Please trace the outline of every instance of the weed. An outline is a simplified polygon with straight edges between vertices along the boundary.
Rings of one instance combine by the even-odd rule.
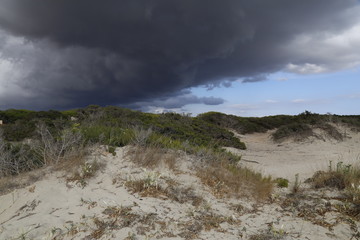
[[[89,179],[95,176],[96,172],[105,167],[105,165],[104,163],[100,163],[96,160],[92,162],[86,162],[82,165],[79,168],[73,175],[67,178],[67,181],[70,182],[75,182],[81,186],[83,188],[88,184],[87,181]]]
[[[292,189],[292,193],[295,194],[299,192],[300,190],[301,181],[299,179],[299,174],[297,174],[299,173],[295,174],[295,181],[294,181]]]

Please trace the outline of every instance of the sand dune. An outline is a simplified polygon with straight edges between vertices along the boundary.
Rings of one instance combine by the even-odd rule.
[[[324,136],[312,137],[300,142],[289,140],[279,143],[275,143],[271,138],[272,131],[265,133],[258,133],[247,135],[238,135],[241,140],[245,142],[247,146],[247,150],[241,150],[228,148],[231,152],[242,155],[243,160],[243,164],[256,170],[261,172],[266,175],[270,175],[274,177],[282,177],[290,180],[294,179],[295,174],[299,174],[300,179],[305,179],[311,177],[315,171],[321,170],[325,170],[329,167],[330,161],[335,168],[338,162],[343,162],[343,164],[349,164],[356,165],[360,163],[360,133],[352,131],[344,127],[340,127],[340,131],[346,136],[343,141],[338,141]]]
[[[344,203],[338,200],[339,193],[334,191],[313,191],[303,184],[304,192],[289,198],[290,189],[276,189],[271,199],[263,204],[250,199],[226,198],[216,198],[207,187],[201,183],[193,170],[194,157],[183,154],[178,155],[178,171],[173,171],[163,166],[153,170],[145,170],[138,167],[127,157],[128,146],[116,150],[116,157],[100,149],[95,151],[88,161],[104,162],[106,166],[97,172],[95,177],[91,178],[85,186],[78,182],[67,182],[65,176],[67,172],[52,172],[40,180],[22,189],[18,189],[0,197],[0,239],[216,239],[309,239],[313,240],[330,239],[349,239],[355,235],[359,226],[358,222],[351,222],[336,209]],[[303,143],[287,141],[280,144],[272,142],[268,133],[240,136],[249,148],[245,151],[235,150],[243,156],[243,164],[275,177],[291,178],[298,172],[303,180],[311,176],[316,170],[326,168],[329,161],[341,161],[353,164],[359,160],[359,149],[360,133],[350,133],[343,143],[330,140],[309,139]],[[132,192],[126,183],[138,179],[148,179],[150,175],[156,178],[157,183],[167,189],[167,194],[160,194],[156,197],[144,196]]]

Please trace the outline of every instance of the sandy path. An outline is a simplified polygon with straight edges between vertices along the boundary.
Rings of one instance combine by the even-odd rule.
[[[242,155],[243,164],[266,175],[270,175],[276,177],[282,177],[291,180],[295,179],[295,174],[299,174],[299,178],[303,180],[312,176],[315,171],[328,169],[330,160],[335,168],[338,161],[347,164],[359,164],[360,160],[360,133],[356,133],[348,131],[346,132],[347,138],[341,142],[329,139],[323,140],[313,138],[302,142],[287,141],[282,143],[274,143],[271,138],[271,132],[246,135],[239,135],[241,140],[246,143],[247,150],[239,150],[228,148],[232,152]]]

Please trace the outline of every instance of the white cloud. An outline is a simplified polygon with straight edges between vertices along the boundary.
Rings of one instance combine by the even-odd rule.
[[[303,99],[295,99],[290,102],[295,103],[303,103],[308,101],[304,99]]]
[[[287,81],[290,79],[286,77],[281,77],[276,79],[278,81]]]
[[[264,101],[267,103],[278,103],[278,101],[276,100],[269,99]]]
[[[290,72],[301,74],[313,74],[322,73],[327,71],[326,67],[325,67],[318,65],[309,63],[301,64],[299,65],[290,63],[286,66],[286,70]]]
[[[360,19],[356,24],[349,28],[339,33],[320,32],[308,34],[300,34],[291,41],[288,45],[283,47],[287,50],[286,51],[291,52],[293,56],[298,56],[296,62],[289,63],[285,68],[286,71],[301,74],[313,74],[327,72],[333,72],[346,69],[350,69],[355,67],[360,66]]]

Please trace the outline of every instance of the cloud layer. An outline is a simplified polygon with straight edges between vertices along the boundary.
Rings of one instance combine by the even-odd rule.
[[[286,70],[302,74],[335,71],[360,64],[360,55],[353,49],[359,49],[360,41],[360,12],[358,0],[307,0],[299,1],[277,0],[227,0],[219,1],[197,0],[105,0],[51,0],[0,0],[0,108],[14,107],[39,109],[80,107],[90,104],[171,107],[180,107],[188,103],[221,104],[225,100],[214,98],[197,98],[185,89],[202,85],[210,87],[229,86],[231,82],[240,78],[246,82],[263,81],[267,74],[281,70]]]

